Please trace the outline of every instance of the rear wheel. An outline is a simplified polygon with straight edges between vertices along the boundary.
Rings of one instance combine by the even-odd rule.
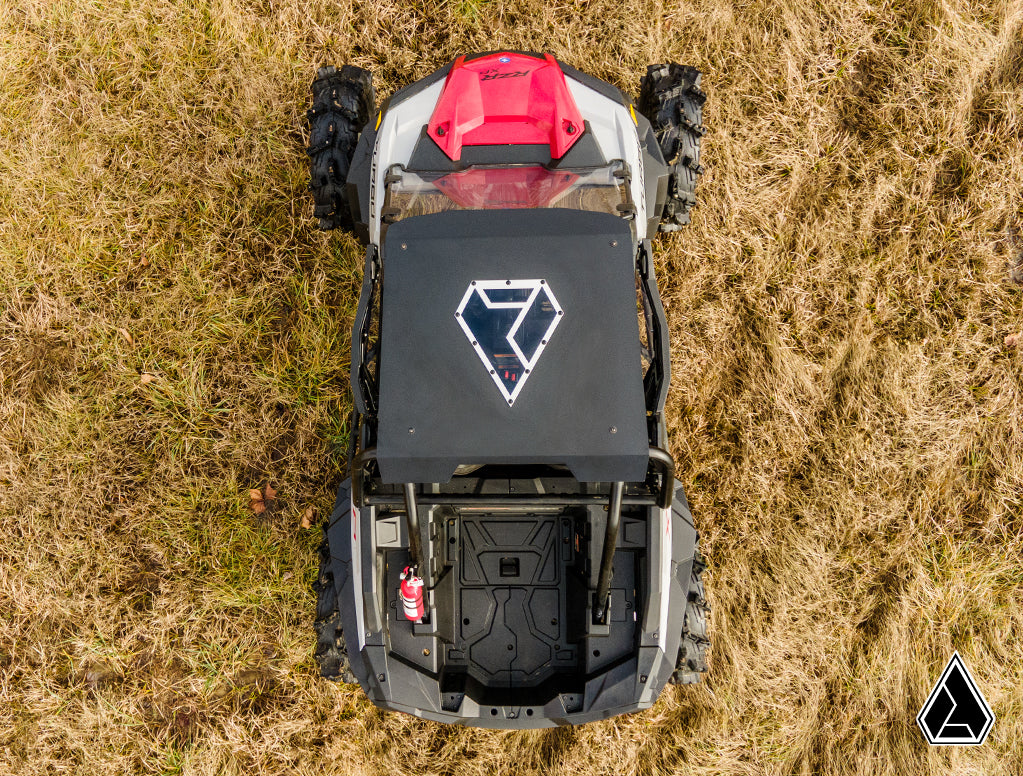
[[[702,107],[707,97],[699,87],[701,73],[694,68],[673,63],[648,65],[647,74],[642,78],[639,101],[640,111],[651,123],[665,160],[671,168],[667,196],[660,226],[662,232],[675,231],[690,222],[690,210],[695,206],[697,180],[704,170],[700,163],[700,146],[705,130],[702,124]]]
[[[329,543],[325,527],[324,534],[320,549],[320,565],[317,579],[314,585],[314,590],[317,594],[317,604],[315,626],[317,638],[315,654],[321,675],[326,678],[351,683],[357,681],[351,670],[344,636],[341,625],[336,589],[331,569]]]
[[[312,106],[307,115],[310,128],[308,152],[310,159],[310,188],[315,202],[314,214],[319,220],[319,228],[326,230],[338,228],[352,229],[353,223],[348,198],[346,181],[360,131],[375,108],[371,72],[348,64],[338,71],[332,65],[320,68],[312,85]]]
[[[705,560],[697,548],[694,556],[679,653],[677,657],[675,670],[670,680],[671,684],[690,684],[698,682],[701,674],[708,671],[707,654],[710,644],[708,636],[708,624],[709,606],[704,596],[704,589],[702,574],[706,567]]]

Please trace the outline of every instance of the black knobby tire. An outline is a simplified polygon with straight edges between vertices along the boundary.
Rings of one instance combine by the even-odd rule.
[[[641,113],[649,119],[665,160],[671,168],[667,197],[659,230],[665,232],[675,231],[690,222],[690,212],[696,203],[696,186],[703,169],[700,163],[700,151],[701,139],[706,131],[702,123],[702,110],[706,96],[699,86],[701,73],[693,67],[669,63],[648,66],[647,73],[641,80],[639,106]]]
[[[307,152],[310,158],[310,190],[315,201],[314,214],[319,220],[319,228],[326,230],[339,228],[352,229],[353,223],[347,193],[346,181],[360,132],[374,110],[374,97],[371,72],[347,64],[339,71],[331,65],[320,68],[312,85],[312,106],[307,114],[310,130]]]
[[[681,642],[675,670],[670,680],[671,684],[692,684],[698,682],[701,674],[708,670],[707,655],[710,642],[708,635],[708,624],[709,606],[705,598],[702,574],[706,567],[704,558],[697,549],[694,557],[691,574],[690,584],[683,623]]]
[[[324,527],[324,534],[320,549],[320,565],[317,579],[313,586],[317,596],[315,627],[317,636],[315,654],[321,675],[326,678],[355,684],[356,679],[351,670],[344,635],[342,630],[336,590],[330,563],[330,552],[326,529]]]

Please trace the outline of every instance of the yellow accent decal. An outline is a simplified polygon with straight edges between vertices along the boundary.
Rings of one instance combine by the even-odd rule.
[[[638,120],[633,107],[630,103],[629,108],[631,117],[635,125],[638,127]]]
[[[382,111],[379,111],[374,131],[378,130],[382,120]]]

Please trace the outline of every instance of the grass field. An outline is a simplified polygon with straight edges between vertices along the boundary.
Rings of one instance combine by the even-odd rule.
[[[741,2],[462,0],[426,4],[401,2],[0,0],[0,773],[5,774],[854,774],[1018,774],[1023,772],[1023,343],[1023,243],[1013,228],[1023,209],[1023,4],[1001,0],[748,0]],[[672,336],[671,446],[707,551],[714,645],[710,680],[694,688],[669,688],[652,711],[568,730],[508,733],[455,729],[376,711],[356,688],[318,680],[311,648],[317,531],[299,525],[308,508],[327,514],[342,473],[349,393],[346,362],[362,257],[354,238],[315,231],[303,150],[308,87],[319,63],[349,61],[372,70],[381,97],[463,52],[504,47],[545,51],[635,94],[646,63],[676,59],[705,71],[706,173],[692,227],[654,243]],[[913,719],[954,649],[961,652],[998,717],[987,744],[976,749],[928,749]],[[248,491],[270,484],[279,495],[256,515]]]

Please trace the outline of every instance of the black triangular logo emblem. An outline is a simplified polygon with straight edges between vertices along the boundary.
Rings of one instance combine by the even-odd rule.
[[[917,717],[917,723],[931,745],[978,745],[984,742],[994,722],[994,715],[957,651],[949,662]]]

